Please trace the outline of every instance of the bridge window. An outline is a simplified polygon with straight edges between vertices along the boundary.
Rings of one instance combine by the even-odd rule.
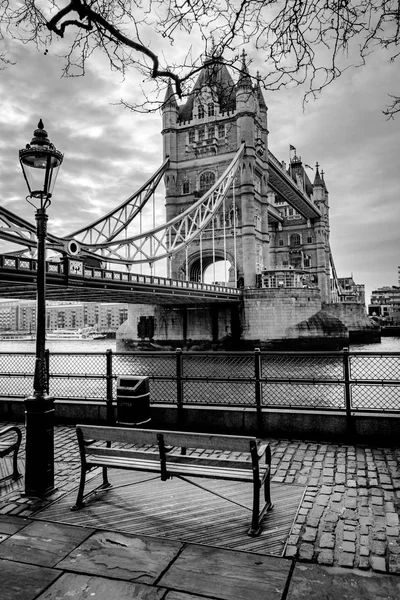
[[[284,242],[282,238],[280,238],[278,242],[279,247],[280,246],[283,246],[284,244]]]
[[[193,130],[189,131],[188,138],[189,143],[194,143],[195,141],[195,132],[196,131]]]
[[[205,128],[203,127],[201,127],[198,132],[198,139],[199,141],[203,141],[205,138]]]
[[[307,239],[307,243],[309,243],[309,244],[313,242],[313,240],[312,236],[308,236]]]
[[[203,106],[201,105],[199,105],[198,108],[198,117],[199,119],[203,119],[205,115],[205,111]]]
[[[209,103],[208,106],[208,117],[210,117],[214,116],[214,105],[213,103]]]
[[[200,177],[200,191],[203,193],[210,189],[215,182],[215,174],[211,171],[207,171],[203,173],[202,173]]]
[[[188,180],[184,180],[182,188],[183,194],[189,194],[190,192],[190,184]]]
[[[224,138],[225,136],[225,124],[219,124],[218,127],[218,138]]]
[[[214,126],[210,125],[209,127],[208,125],[208,129],[207,136],[208,134],[208,139],[212,139],[214,136]]]
[[[299,234],[295,233],[290,236],[290,245],[293,246],[297,246],[301,244],[301,239]]]
[[[304,258],[304,267],[308,267],[307,268],[311,267],[311,257],[307,255],[305,255]]]

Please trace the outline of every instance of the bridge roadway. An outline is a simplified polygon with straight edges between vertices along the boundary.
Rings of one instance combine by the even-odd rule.
[[[86,266],[82,260],[67,257],[59,262],[47,262],[46,285],[46,296],[48,300],[68,301],[106,302],[156,304],[161,305],[225,304],[240,303],[242,295],[240,290],[223,286],[174,279],[153,275],[129,273]],[[36,297],[36,282],[37,260],[29,258],[9,255],[0,255],[0,298],[32,299]]]

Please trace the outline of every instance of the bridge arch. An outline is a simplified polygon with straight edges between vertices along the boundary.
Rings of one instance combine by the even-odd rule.
[[[197,251],[191,254],[186,265],[182,265],[181,272],[190,281],[198,281],[196,282],[204,281],[204,275],[207,270],[211,268],[214,263],[217,264],[225,261],[229,264],[229,268],[227,265],[227,280],[231,281],[235,281],[234,270],[234,256],[229,252],[225,252],[222,250],[215,250],[213,253],[207,249],[201,253]]]

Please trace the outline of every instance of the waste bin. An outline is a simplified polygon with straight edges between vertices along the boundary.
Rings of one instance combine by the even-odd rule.
[[[149,382],[149,377],[145,376],[122,376],[117,379],[117,420],[118,424],[132,426],[142,425],[150,421],[150,405]]]

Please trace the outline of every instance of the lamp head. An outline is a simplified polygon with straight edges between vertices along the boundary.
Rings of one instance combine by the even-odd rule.
[[[21,166],[31,199],[35,198],[40,200],[40,207],[44,208],[49,205],[59,168],[63,160],[63,156],[50,141],[41,119],[40,120],[31,141],[25,148],[19,151],[19,157]]]

